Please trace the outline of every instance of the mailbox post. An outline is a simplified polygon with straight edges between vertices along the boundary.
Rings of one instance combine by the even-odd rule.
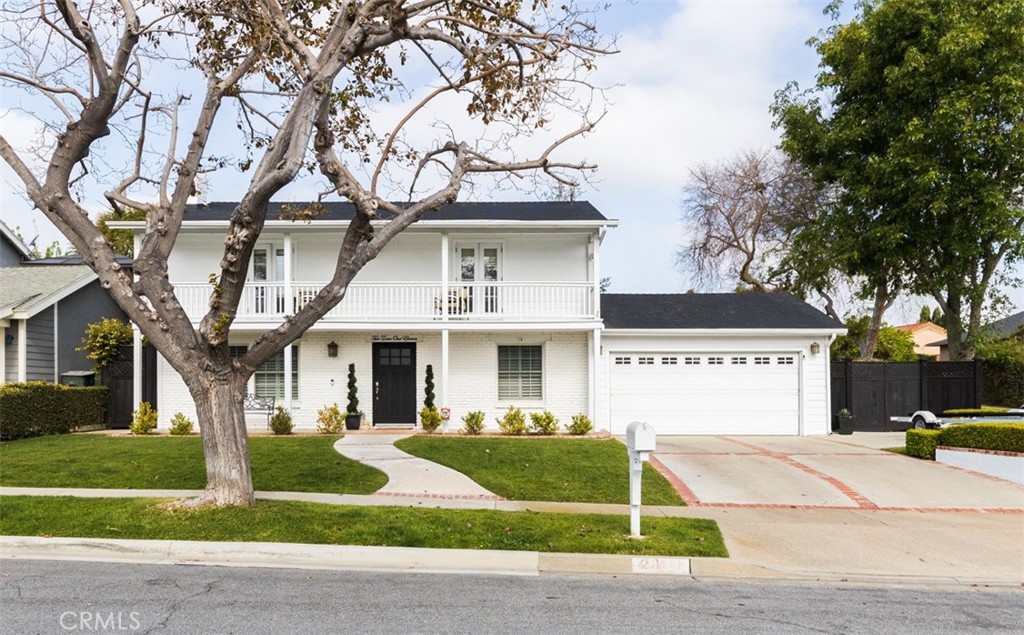
[[[640,527],[641,483],[643,461],[648,461],[650,453],[655,450],[656,438],[654,428],[645,422],[632,422],[627,426],[626,435],[626,441],[630,462],[629,484],[630,488],[630,527],[632,536],[637,537],[641,536]]]

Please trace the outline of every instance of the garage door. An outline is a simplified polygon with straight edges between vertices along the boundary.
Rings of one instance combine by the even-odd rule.
[[[653,425],[658,434],[719,434],[786,435],[799,434],[799,378],[796,354],[760,353],[737,354],[636,353],[613,353],[610,360],[610,399],[612,432],[620,435],[631,421],[645,421]]]

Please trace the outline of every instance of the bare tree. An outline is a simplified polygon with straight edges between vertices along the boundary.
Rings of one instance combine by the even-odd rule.
[[[677,265],[692,271],[697,281],[706,284],[719,283],[725,279],[734,280],[739,287],[762,292],[772,292],[794,282],[786,278],[787,270],[779,266],[787,252],[789,235],[795,224],[814,218],[824,202],[824,195],[800,167],[774,151],[747,151],[732,159],[714,165],[702,164],[690,172],[690,179],[684,190],[683,219],[690,233],[688,241],[677,254]]]
[[[207,474],[206,495],[189,503],[248,505],[254,501],[242,398],[248,378],[262,364],[295,340],[343,299],[350,281],[396,234],[441,205],[453,202],[474,176],[544,174],[572,186],[571,173],[593,169],[588,163],[556,161],[553,152],[593,128],[592,112],[601,95],[585,81],[595,59],[606,51],[583,12],[569,3],[549,8],[546,1],[492,0],[189,0],[181,4],[156,0],[57,0],[4,7],[2,82],[36,94],[32,114],[55,132],[55,143],[42,153],[43,167],[34,170],[33,158],[0,136],[0,154],[21,180],[31,201],[68,238],[117,303],[179,373],[192,394],[201,427]],[[270,199],[307,169],[325,184],[323,196],[336,195],[353,202],[356,212],[345,233],[333,274],[316,298],[257,339],[242,358],[232,359],[227,345],[255,243],[263,229]],[[199,174],[233,165],[230,157],[209,148],[215,130],[240,128],[248,155],[236,163],[252,176],[231,217],[209,307],[197,328],[192,325],[169,282],[167,265]],[[130,208],[146,212],[146,231],[135,257],[134,275],[118,266],[112,246],[87,215],[85,198],[90,182],[116,210]],[[458,103],[478,132],[470,139],[449,119],[430,143],[414,145],[407,124],[446,98]],[[202,85],[196,109],[185,94],[165,94],[161,76],[190,71]],[[407,111],[397,122],[378,132],[371,106],[384,101],[406,103]],[[525,157],[515,144],[539,132],[551,138]],[[402,68],[414,56],[426,63],[410,74],[417,85],[404,84]],[[551,120],[576,114],[579,123],[553,134]],[[388,194],[400,186],[409,192],[407,204],[388,203]],[[110,158],[119,147],[134,157],[122,166]],[[235,106],[235,121],[222,115],[228,102]],[[389,222],[371,225],[381,211]]]
[[[875,279],[850,276],[849,257],[855,253],[863,260],[863,238],[853,224],[837,223],[835,188],[819,184],[800,164],[775,151],[748,152],[716,165],[702,165],[692,171],[685,189],[682,217],[690,232],[688,241],[677,254],[677,265],[693,273],[698,282],[714,286],[726,280],[734,281],[739,289],[763,292],[788,291],[805,298],[813,295],[820,299],[827,314],[842,322],[836,303],[837,295],[848,294],[871,303],[871,316],[861,352],[863,359],[873,359],[884,315],[902,291],[899,279],[890,272]]]

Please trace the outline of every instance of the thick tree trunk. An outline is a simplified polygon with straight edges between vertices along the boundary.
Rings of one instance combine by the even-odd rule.
[[[243,403],[245,387],[244,380],[232,375],[202,382],[198,390],[190,388],[195,402],[205,456],[207,483],[205,495],[196,503],[205,504],[244,506],[252,505],[255,501],[250,466],[248,441]]]
[[[891,307],[895,297],[890,291],[888,285],[879,285],[876,289],[871,316],[861,351],[862,355],[862,361],[873,361],[885,312]]]

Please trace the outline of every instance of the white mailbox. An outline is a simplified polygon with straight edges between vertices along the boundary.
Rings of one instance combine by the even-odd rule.
[[[635,537],[641,537],[640,528],[641,484],[643,462],[648,460],[651,452],[655,452],[656,442],[656,436],[654,427],[645,422],[632,422],[626,428],[626,442],[630,463],[629,483],[630,489],[630,523],[631,535]]]
[[[627,426],[626,435],[626,443],[629,450],[636,452],[642,452],[646,453],[655,451],[656,439],[654,427],[645,422],[632,422]]]

